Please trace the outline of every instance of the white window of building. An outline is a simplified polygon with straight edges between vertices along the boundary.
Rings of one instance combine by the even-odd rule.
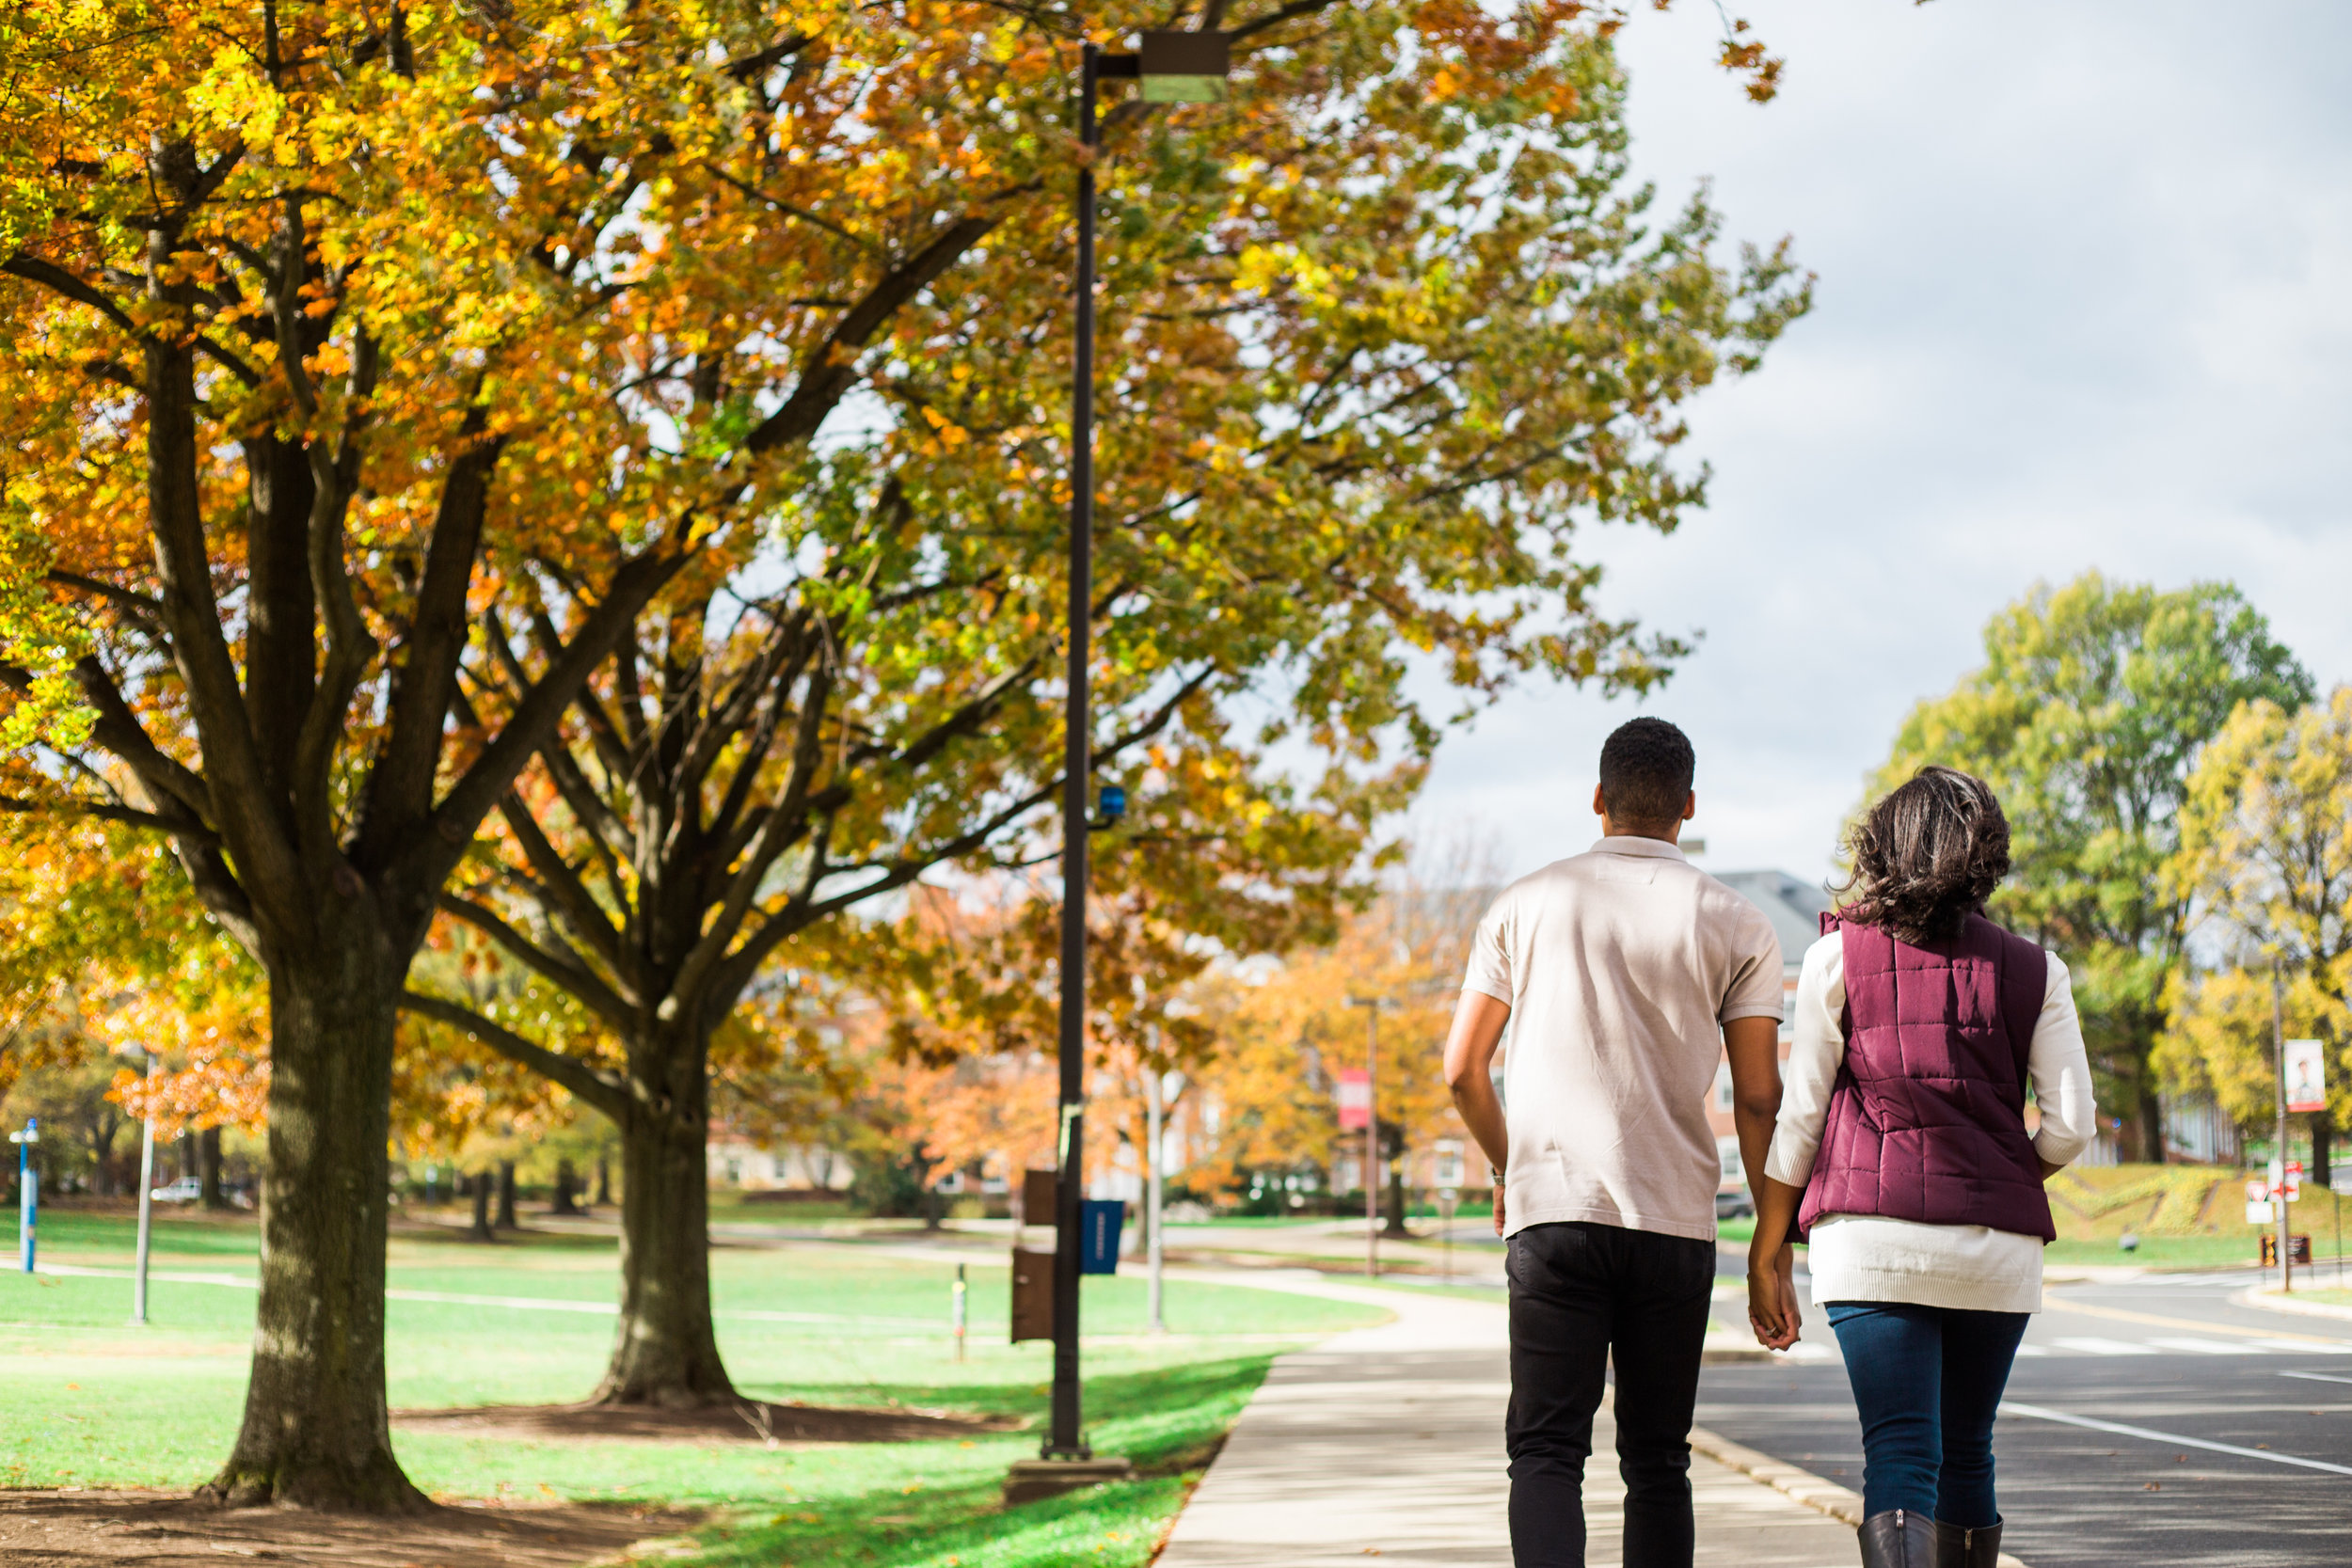
[[[1440,1139],[1435,1145],[1434,1184],[1439,1187],[1459,1187],[1465,1182],[1464,1146],[1459,1139]]]
[[[1728,1060],[1719,1063],[1714,1085],[1714,1106],[1719,1112],[1727,1113],[1733,1111],[1733,1082]]]

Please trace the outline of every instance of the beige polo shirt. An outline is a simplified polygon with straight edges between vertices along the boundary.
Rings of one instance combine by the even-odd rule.
[[[1463,984],[1513,1008],[1503,1055],[1503,1091],[1509,1132],[1505,1233],[1541,1223],[1581,1221],[1712,1241],[1721,1165],[1704,1106],[1722,1054],[1721,1024],[1746,1017],[1782,1017],[1782,959],[1777,938],[1762,911],[1689,863],[1676,846],[1658,839],[1616,835],[1514,883],[1502,894],[1477,928]]]

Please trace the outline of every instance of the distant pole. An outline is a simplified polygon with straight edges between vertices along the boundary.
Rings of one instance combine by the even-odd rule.
[[[1348,1005],[1368,1009],[1367,1079],[1366,1085],[1367,1096],[1364,1164],[1365,1202],[1367,1224],[1366,1277],[1378,1277],[1379,1194],[1380,1186],[1376,1076],[1377,1052],[1377,1018],[1383,1007],[1392,1005],[1385,999],[1375,997],[1350,997]]]
[[[2280,1175],[2275,1193],[2277,1246],[2281,1275],[2281,1292],[2290,1293],[2292,1290],[2292,1264],[2287,1196],[2288,1180],[2287,1117],[2283,1053],[2283,985],[2279,960],[2273,958],[2274,1049],[2277,1162]]]
[[[157,1064],[152,1050],[146,1052],[147,1111],[143,1121],[139,1189],[133,1324],[144,1325],[148,1323],[149,1279],[155,1132],[153,1100]]]
[[[952,1320],[956,1359],[960,1364],[965,1360],[968,1320],[968,1289],[965,1264],[959,1262],[956,1266],[956,1275],[952,1289]]]
[[[1450,1283],[1452,1279],[1452,1247],[1453,1227],[1457,1198],[1456,1189],[1448,1186],[1440,1191],[1440,1203],[1442,1214],[1442,1235],[1443,1278]]]
[[[1164,1211],[1163,1162],[1164,1152],[1164,1087],[1162,1071],[1147,1062],[1147,1133],[1149,1146],[1147,1185],[1148,1294],[1148,1329],[1156,1335],[1168,1332],[1163,1314],[1164,1291],[1164,1250],[1162,1230]]]
[[[20,1148],[20,1243],[22,1271],[27,1274],[35,1272],[38,1208],[38,1173],[31,1164],[30,1156],[33,1148],[39,1141],[38,1117],[29,1117],[24,1131],[10,1135],[10,1141]]]

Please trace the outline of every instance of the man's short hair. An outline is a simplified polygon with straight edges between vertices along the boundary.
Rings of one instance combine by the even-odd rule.
[[[1608,737],[1600,755],[1599,781],[1604,808],[1612,821],[1621,828],[1664,832],[1682,819],[1694,778],[1694,752],[1687,736],[1673,723],[1652,717],[1640,717],[1624,723]]]

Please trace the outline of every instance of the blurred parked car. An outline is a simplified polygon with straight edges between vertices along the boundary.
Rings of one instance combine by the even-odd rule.
[[[183,1177],[165,1186],[151,1189],[151,1196],[153,1201],[165,1203],[193,1203],[201,1198],[201,1184],[196,1178]]]
[[[1750,1195],[1744,1188],[1720,1189],[1715,1196],[1715,1212],[1718,1220],[1753,1216],[1755,1211]]]

